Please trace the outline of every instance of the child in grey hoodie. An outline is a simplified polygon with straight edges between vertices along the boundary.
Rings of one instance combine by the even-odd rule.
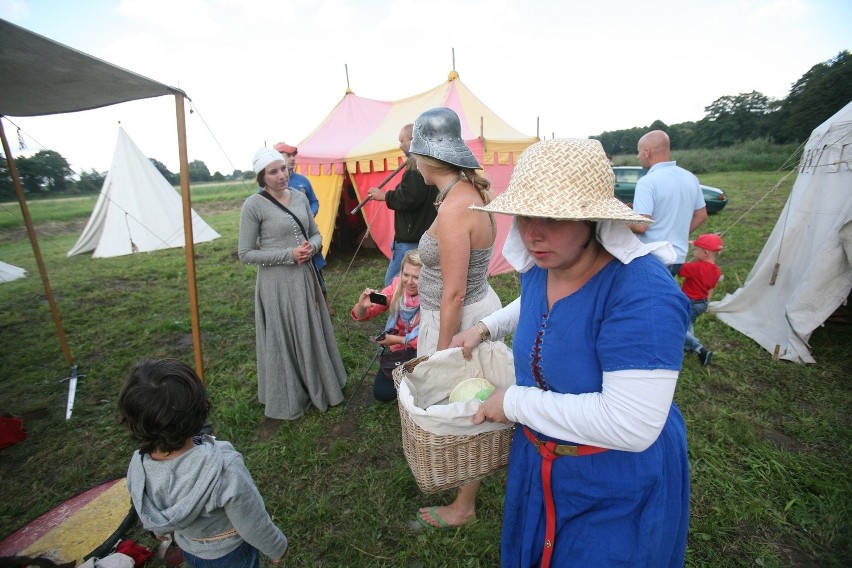
[[[191,567],[260,568],[258,550],[277,564],[287,551],[287,539],[279,528],[274,525],[241,456],[231,444],[200,433],[212,406],[202,381],[188,365],[178,360],[146,360],[136,365],[123,387],[118,402],[120,421],[128,426],[140,447],[133,455],[127,472],[127,485],[135,508],[145,528],[162,538],[173,532],[175,541],[183,551],[186,564]]]

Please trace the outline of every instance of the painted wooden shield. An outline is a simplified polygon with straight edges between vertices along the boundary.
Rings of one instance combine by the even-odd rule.
[[[57,563],[74,562],[78,565],[90,556],[105,557],[124,533],[137,520],[124,477],[94,487],[58,505],[0,541],[0,557],[19,556],[37,557],[43,556]]]

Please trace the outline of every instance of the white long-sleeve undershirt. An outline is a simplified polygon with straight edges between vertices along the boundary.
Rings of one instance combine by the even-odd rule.
[[[508,305],[492,313],[481,320],[488,329],[492,340],[497,340],[515,331],[520,317],[520,311],[521,301],[519,296]]]
[[[666,421],[672,402],[679,371],[669,370],[623,370],[603,373],[601,392],[578,394],[562,394],[531,387],[512,386],[508,388],[503,401],[504,413],[510,420],[527,426],[547,436],[580,444],[634,452],[644,451],[656,440]]]

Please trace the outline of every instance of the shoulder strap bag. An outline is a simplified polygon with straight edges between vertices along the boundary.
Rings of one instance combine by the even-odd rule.
[[[297,216],[293,214],[290,210],[276,199],[264,189],[260,194],[290,216],[295,221],[302,233],[307,242],[309,239],[303,225]],[[316,253],[311,259],[311,265],[321,292],[324,297],[326,294],[326,287],[323,275],[316,265],[314,258],[320,253]]]

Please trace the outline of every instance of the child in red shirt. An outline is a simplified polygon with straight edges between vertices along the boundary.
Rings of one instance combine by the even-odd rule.
[[[718,252],[722,250],[723,244],[722,238],[715,234],[703,234],[689,243],[694,245],[694,260],[683,264],[678,275],[684,279],[681,286],[682,290],[691,301],[691,318],[690,325],[685,338],[685,349],[696,353],[703,367],[709,365],[712,358],[713,352],[706,349],[695,336],[693,326],[696,319],[707,310],[709,301],[717,284],[721,277],[721,271],[715,262]]]

